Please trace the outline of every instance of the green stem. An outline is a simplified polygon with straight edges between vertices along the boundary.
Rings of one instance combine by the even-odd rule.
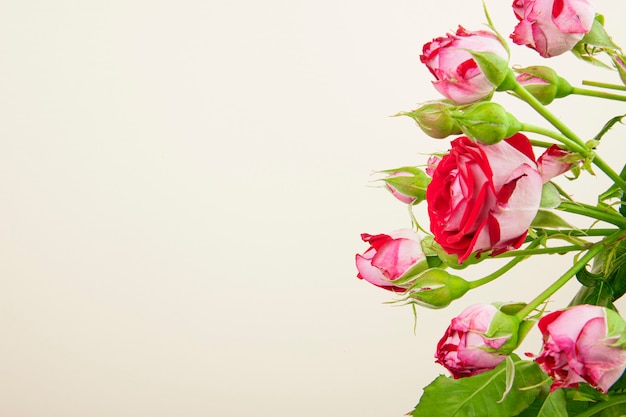
[[[554,115],[520,84],[514,78],[510,81],[513,83],[512,90],[518,97],[525,101],[536,111],[563,134],[567,138],[571,141],[569,146],[571,150],[574,150],[586,157],[591,157],[593,163],[615,182],[620,188],[626,192],[626,182],[592,151],[587,149],[585,143],[566,125]],[[546,129],[546,133],[550,131]]]
[[[621,229],[626,229],[626,218],[618,214],[614,214],[597,208],[597,207],[581,203],[573,203],[564,201],[556,208],[559,210],[576,214],[582,215],[606,222],[617,226]]]
[[[609,408],[622,403],[626,403],[626,394],[613,394],[605,401],[599,402],[583,411],[583,412],[576,415],[575,417],[591,417],[595,415],[602,410]]]
[[[532,146],[539,147],[548,148],[553,145],[554,145],[554,143],[543,141],[541,141],[533,139],[529,139],[529,142],[530,140]]]
[[[584,85],[602,88],[604,88],[622,91],[626,91],[626,86],[614,84],[605,83],[586,80],[585,80],[581,83]]]
[[[557,280],[523,308],[515,315],[518,319],[522,320],[531,313],[562,287],[580,270],[586,266],[595,256],[604,250],[607,246],[624,237],[625,232],[619,231],[595,244],[569,269]]]
[[[612,100],[621,101],[626,101],[626,96],[617,94],[613,94],[595,90],[573,87],[572,94],[596,97]]]
[[[521,256],[529,256],[543,254],[563,254],[568,252],[585,250],[585,248],[578,245],[570,245],[566,246],[563,246],[547,248],[535,249],[531,249],[515,250],[503,253],[494,257],[495,258],[501,258]]]
[[[577,230],[571,229],[561,229],[557,230],[541,229],[541,235],[551,236],[554,235],[564,235],[576,237],[604,236],[612,235],[617,229],[600,228],[598,229]],[[534,238],[528,237],[529,241]]]
[[[581,153],[585,157],[589,156],[589,150],[584,146],[579,145],[577,142],[571,140],[562,134],[546,128],[529,124],[523,123],[521,130],[527,132],[540,134],[544,136],[549,137],[558,141],[565,145],[570,149],[577,152]]]
[[[560,131],[565,136],[573,141],[583,148],[585,148],[585,144],[572,130],[553,114],[544,106],[529,92],[520,84],[517,81],[513,89],[513,90],[519,97],[525,101],[546,120]]]
[[[614,171],[605,161],[601,159],[599,155],[595,154],[594,156],[593,163],[605,173],[608,177],[612,179],[617,186],[626,192],[626,182],[622,176]]]
[[[523,255],[515,258],[499,269],[483,278],[470,282],[470,289],[476,288],[486,284],[498,278],[510,270],[514,267],[519,263],[524,260],[529,256]],[[533,249],[541,243],[538,239],[527,246],[527,250]]]

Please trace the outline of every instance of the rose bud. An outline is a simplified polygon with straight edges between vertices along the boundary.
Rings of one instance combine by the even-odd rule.
[[[424,200],[427,187],[431,180],[429,176],[423,171],[416,167],[404,167],[396,169],[383,171],[381,172],[390,173],[387,177],[381,180],[385,183],[385,187],[400,201],[406,204],[416,204]]]
[[[623,84],[626,84],[626,56],[617,54],[612,54],[611,56],[614,66],[618,72],[618,73]]]
[[[513,115],[509,113],[499,104],[492,102],[481,102],[469,106],[452,114],[453,117],[459,125],[464,134],[474,140],[488,145],[494,144],[515,134],[521,129],[522,125]]]
[[[387,290],[398,292],[404,292],[407,288],[394,285],[393,281],[400,278],[408,269],[427,259],[422,249],[418,235],[411,229],[402,229],[386,234],[371,235],[367,234],[360,235],[363,241],[370,244],[370,248],[362,254],[356,254],[356,266],[358,270],[358,277]],[[427,268],[426,262],[423,268]]]
[[[439,37],[424,45],[423,52],[420,56],[421,62],[425,64],[437,80],[432,83],[438,91],[453,102],[459,104],[466,104],[480,100],[488,96],[498,87],[499,83],[492,82],[493,76],[485,74],[471,52],[484,53],[486,57],[490,55],[500,58],[502,62],[508,62],[508,53],[498,37],[494,33],[487,31],[468,31],[460,26],[455,34],[449,34],[445,37]]]
[[[405,300],[418,304],[425,307],[436,309],[446,307],[454,300],[460,298],[470,289],[469,282],[457,276],[449,274],[446,270],[439,268],[430,268],[414,276],[410,276],[410,271],[403,277],[399,280],[406,280],[412,284],[407,289]]]
[[[538,159],[538,169],[544,183],[548,182],[549,180],[570,170],[573,164],[574,163],[568,161],[569,157],[571,153],[562,149],[556,145],[551,145]]]
[[[431,231],[436,242],[449,254],[456,254],[460,264],[474,254],[489,252],[494,255],[520,247],[539,208],[543,184],[542,178],[537,166],[530,141],[523,134],[519,133],[494,145],[484,145],[463,136],[451,141],[452,148],[437,164],[426,192]]]
[[[450,115],[450,111],[456,107],[442,102],[432,102],[422,106],[415,110],[408,112],[404,112],[397,114],[411,117],[428,136],[438,139],[446,138],[451,135],[457,135],[462,133],[454,120]]]
[[[437,346],[436,362],[444,366],[452,375],[456,379],[479,374],[493,369],[505,359],[517,346],[520,323],[514,316],[505,314],[492,304],[479,304],[468,307],[458,316],[454,318]]]
[[[539,101],[544,105],[548,105],[556,98],[562,98],[572,93],[573,87],[563,78],[559,76],[555,71],[548,67],[542,66],[534,66],[515,70],[520,73],[517,77],[517,81]]]
[[[543,57],[553,57],[569,51],[591,30],[595,16],[595,12],[589,0],[513,0],[513,10],[519,22],[510,36],[514,43],[527,46],[535,50]]]
[[[543,336],[543,351],[535,360],[545,372],[553,378],[551,389],[577,387],[579,382],[584,382],[605,393],[620,378],[626,367],[626,324],[617,312],[602,307],[582,304],[546,315],[539,321],[538,326]]]

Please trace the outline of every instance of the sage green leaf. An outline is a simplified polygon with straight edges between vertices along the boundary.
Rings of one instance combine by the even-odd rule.
[[[553,209],[559,206],[561,202],[561,199],[559,191],[555,185],[551,182],[547,182],[543,185],[541,194],[540,207],[543,209]]]
[[[539,210],[536,216],[532,222],[531,226],[536,228],[559,229],[573,229],[573,227],[558,215],[550,211],[544,210]]]
[[[604,48],[614,50],[620,49],[619,46],[614,43],[604,28],[604,17],[601,15],[597,15],[592,25],[591,29],[583,38],[580,42],[588,46],[591,46],[599,48]]]
[[[502,417],[509,417],[517,415],[531,404],[539,394],[541,384],[547,377],[535,362],[521,360],[517,355],[512,355],[515,376],[511,389],[502,402],[498,402],[503,396],[507,388],[506,380],[507,374],[505,361],[493,370],[474,376],[455,380],[449,377],[441,375],[425,388],[419,403],[411,413],[412,417],[431,417],[435,416],[458,417],[473,417],[477,416]]]

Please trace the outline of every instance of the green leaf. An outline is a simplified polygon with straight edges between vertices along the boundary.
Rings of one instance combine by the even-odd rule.
[[[622,122],[622,120],[626,115],[626,114],[620,116],[616,116],[612,118],[606,123],[605,124],[598,134],[593,138],[593,140],[598,141],[616,124]]]
[[[410,415],[414,417],[431,417],[435,416],[458,417],[472,417],[486,415],[487,411],[490,417],[508,417],[517,415],[531,404],[540,392],[540,385],[547,377],[533,361],[524,361],[512,354],[514,364],[515,376],[511,389],[502,402],[498,403],[506,390],[506,362],[502,363],[493,370],[470,377],[456,380],[442,375],[438,377],[424,389],[424,393],[419,403]],[[533,386],[529,389],[522,389]]]
[[[559,191],[555,185],[551,182],[547,182],[543,185],[540,203],[540,207],[544,209],[552,209],[557,207],[561,204],[561,199]]]
[[[620,50],[619,46],[614,43],[604,28],[604,17],[601,15],[596,15],[596,17],[589,32],[586,34],[580,42],[586,45],[601,48],[605,48],[611,50]]]
[[[606,52],[610,56],[616,53],[620,48],[612,40],[603,27],[604,19],[602,15],[596,15],[596,16],[591,29],[574,47],[571,52],[580,59],[605,68],[610,68],[612,67],[594,57],[601,53]]]
[[[570,303],[570,306],[586,304],[601,306],[611,309],[615,309],[613,302],[614,296],[611,288],[606,282],[599,282],[598,284],[592,287],[583,286],[578,291]]]
[[[626,404],[622,403],[620,403],[605,409],[596,416],[599,417],[624,417],[626,414]]]
[[[568,417],[568,414],[566,406],[566,397],[565,393],[562,389],[558,389],[548,394],[546,398],[539,398],[529,407],[518,416],[520,417]]]
[[[566,392],[569,398],[575,401],[594,402],[605,401],[609,398],[607,394],[604,394],[600,392],[586,383],[579,383],[577,389],[567,389]]]
[[[511,356],[507,356],[505,360],[506,366],[505,365],[506,375],[506,388],[501,399],[498,402],[498,404],[503,402],[513,387],[513,385],[515,378],[515,364],[513,359]]]
[[[572,229],[573,227],[558,215],[550,211],[543,210],[539,210],[534,220],[532,221],[531,226],[536,228],[559,229]]]
[[[604,202],[607,200],[614,198],[620,198],[624,195],[622,191],[616,184],[612,184],[609,188],[598,196],[598,203]]]

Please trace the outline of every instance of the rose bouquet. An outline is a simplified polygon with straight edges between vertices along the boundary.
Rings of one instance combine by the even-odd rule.
[[[534,49],[544,59],[571,52],[585,63],[607,67],[620,84],[590,81],[576,88],[546,64],[521,67],[510,65],[508,40],[498,32],[485,9],[488,30],[469,30],[460,26],[455,33],[433,39],[424,46],[420,59],[434,77],[433,85],[443,98],[422,103],[417,109],[398,114],[412,118],[427,137],[450,140],[447,152],[432,155],[420,164],[381,171],[383,185],[397,199],[408,206],[412,228],[361,237],[369,248],[356,255],[357,277],[395,294],[397,303],[436,309],[443,308],[472,290],[490,283],[533,256],[573,253],[572,262],[530,301],[522,300],[471,305],[453,319],[434,350],[434,360],[448,370],[427,386],[410,416],[605,416],[626,416],[626,324],[614,304],[626,291],[626,166],[617,171],[600,157],[602,137],[625,118],[626,114],[599,115],[596,136],[583,138],[549,110],[551,102],[574,95],[626,102],[626,57],[604,28],[604,18],[589,0],[514,0],[513,12],[519,22],[511,31],[512,43]],[[567,182],[597,171],[611,179],[611,186],[598,193],[596,205],[577,201],[568,193]],[[542,125],[529,124],[494,100],[502,93],[518,98],[546,122]],[[508,261],[485,277],[469,281],[460,276],[466,268],[504,258]],[[581,287],[568,305],[548,306],[549,299],[571,280],[577,280]],[[536,354],[526,353],[524,360],[514,352],[530,331],[540,331],[543,346]],[[411,208],[419,204],[427,205],[428,221],[416,218]],[[558,214],[591,219],[591,226],[577,226]]]

